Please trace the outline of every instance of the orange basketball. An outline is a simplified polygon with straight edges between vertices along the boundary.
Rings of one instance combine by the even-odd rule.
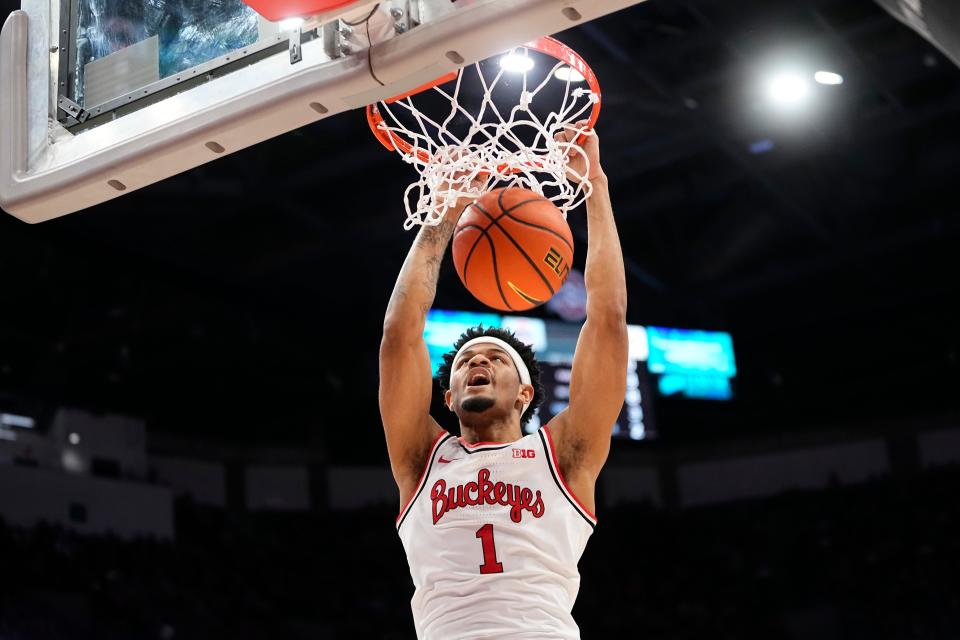
[[[572,234],[560,210],[546,198],[526,189],[511,187],[488,192],[467,208],[460,219],[454,233],[452,253],[458,275],[468,290],[485,305],[502,311],[524,311],[543,304],[559,290],[566,278],[573,258]]]

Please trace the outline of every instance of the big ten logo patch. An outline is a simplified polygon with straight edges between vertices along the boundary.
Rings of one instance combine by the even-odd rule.
[[[544,262],[559,276],[561,280],[565,280],[569,271],[569,267],[556,249],[551,248],[544,258]]]
[[[531,459],[536,457],[536,452],[532,449],[520,449],[516,448],[512,450],[514,458],[522,458]]]

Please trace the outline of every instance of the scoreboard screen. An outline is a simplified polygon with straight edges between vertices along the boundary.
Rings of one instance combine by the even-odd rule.
[[[612,427],[612,437],[617,438],[640,440],[655,438],[656,432],[653,424],[651,387],[648,374],[643,364],[631,359],[628,363],[627,388],[624,404],[616,422]],[[570,361],[562,362],[541,361],[546,398],[538,412],[525,427],[527,432],[531,433],[550,420],[567,406],[569,399],[569,387],[572,364],[572,357]]]
[[[732,339],[729,333],[655,327],[648,327],[647,332],[650,347],[648,363],[650,371],[659,374],[688,374],[711,375],[730,378],[736,375],[736,365],[734,360]]]
[[[656,327],[647,327],[649,347],[648,370],[657,377],[657,387],[661,396],[680,396],[693,399],[714,400],[730,400],[733,396],[731,380],[737,373],[732,340],[729,333],[696,330]]]

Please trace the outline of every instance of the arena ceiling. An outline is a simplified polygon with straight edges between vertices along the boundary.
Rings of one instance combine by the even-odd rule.
[[[591,62],[605,93],[599,132],[627,264],[631,322],[732,331],[740,370],[737,402],[726,406],[665,404],[666,438],[699,437],[957,410],[960,213],[956,203],[960,133],[960,68],[869,0],[654,0],[558,35]],[[412,236],[402,230],[402,190],[412,178],[409,169],[375,143],[360,112],[337,116],[82,213],[33,227],[0,216],[0,403],[38,407],[65,404],[145,415],[151,428],[218,438],[291,443],[328,442],[337,452],[362,442],[382,447],[376,403],[377,348],[385,303]],[[764,102],[757,87],[776,64],[799,60],[844,74],[843,86],[819,89],[817,107],[785,118]],[[437,306],[478,310],[448,265],[441,276]],[[583,216],[572,215],[580,265],[585,253]]]

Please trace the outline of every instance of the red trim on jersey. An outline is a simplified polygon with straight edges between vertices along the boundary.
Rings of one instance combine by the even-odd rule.
[[[494,445],[504,445],[513,444],[513,442],[480,442],[473,444],[467,443],[461,436],[459,439],[460,443],[469,448],[473,448],[481,446]]]
[[[441,431],[436,438],[431,446],[430,454],[427,458],[425,465],[415,490],[410,497],[397,516],[396,521],[398,523],[415,498],[419,493],[422,486],[425,481],[431,463],[435,455],[439,443],[448,433],[445,431]]]
[[[598,519],[590,510],[586,508],[583,504],[571,490],[564,479],[555,451],[553,441],[549,429],[549,424],[543,428],[550,450],[549,452],[555,469],[564,489],[582,510],[596,523]]]

